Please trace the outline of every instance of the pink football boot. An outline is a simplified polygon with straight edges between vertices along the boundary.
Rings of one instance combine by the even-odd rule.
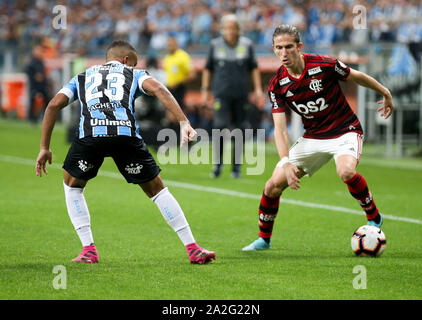
[[[72,260],[73,262],[84,263],[97,263],[99,262],[98,255],[95,245],[91,245],[83,247],[83,251],[75,258]]]
[[[200,247],[195,243],[193,243],[186,246],[187,251],[189,256],[189,259],[192,264],[205,264],[212,261],[216,259],[216,255],[215,252],[209,251]]]

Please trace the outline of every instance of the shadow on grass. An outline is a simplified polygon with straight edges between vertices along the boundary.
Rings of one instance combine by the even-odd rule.
[[[6,263],[2,262],[1,264],[0,262],[0,270],[5,271],[9,270],[17,272],[22,271],[26,271],[31,270],[36,271],[43,270],[41,271],[50,270],[56,265],[54,264],[45,262],[28,262]],[[57,265],[60,263],[55,264]]]
[[[278,260],[304,260],[308,261],[313,260],[339,259],[350,260],[352,259],[357,261],[362,259],[377,260],[388,260],[405,259],[409,258],[409,255],[404,253],[403,254],[395,252],[390,254],[384,252],[380,257],[362,256],[358,257],[352,252],[333,252],[317,253],[313,254],[312,252],[289,252],[283,249],[270,249],[272,250],[256,251],[234,251],[225,255],[225,260],[233,261],[234,260]],[[422,254],[412,254],[412,259],[422,259]]]

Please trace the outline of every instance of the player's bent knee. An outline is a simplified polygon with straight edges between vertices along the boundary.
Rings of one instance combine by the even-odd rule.
[[[283,190],[286,188],[287,184],[287,182],[283,183],[282,179],[281,181],[280,179],[279,181],[272,178],[270,178],[267,182],[265,186],[264,192],[265,194],[266,195],[270,197],[277,197],[281,195]]]
[[[72,176],[65,170],[64,171],[64,176],[63,180],[65,185],[71,188],[83,188],[86,186],[87,182],[87,181],[76,178]]]
[[[350,168],[350,167],[345,166],[343,167],[338,167],[337,169],[337,173],[340,178],[344,181],[350,180],[356,174],[356,170],[354,168]]]
[[[139,184],[141,188],[142,188],[144,192],[149,198],[153,198],[155,196],[161,191],[165,188],[165,187],[160,176],[159,175],[152,180],[145,183]]]

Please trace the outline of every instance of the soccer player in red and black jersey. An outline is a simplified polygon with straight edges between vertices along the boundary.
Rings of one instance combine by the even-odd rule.
[[[278,212],[280,197],[283,191],[288,187],[295,190],[299,189],[300,179],[306,175],[310,176],[333,157],[335,161],[337,174],[347,186],[351,194],[359,203],[366,214],[368,224],[380,227],[383,221],[382,216],[375,203],[364,177],[356,172],[361,151],[363,131],[359,120],[349,105],[339,85],[339,81],[351,81],[374,90],[383,96],[383,100],[378,102],[380,106],[378,110],[384,118],[389,118],[394,108],[391,94],[389,90],[369,75],[352,69],[336,59],[331,57],[302,53],[303,44],[300,40],[300,34],[294,26],[282,25],[275,29],[273,36],[273,50],[282,63],[274,77],[270,80],[268,90],[272,106],[275,140],[280,159],[271,177],[265,185],[259,208],[259,238],[242,249],[246,251],[270,249],[273,224]],[[301,116],[305,132],[289,150],[289,140],[285,112],[288,107]]]

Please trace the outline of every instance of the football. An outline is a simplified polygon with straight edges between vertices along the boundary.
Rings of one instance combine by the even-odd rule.
[[[364,225],[355,230],[351,239],[351,245],[352,249],[357,256],[372,256],[376,257],[382,254],[386,246],[386,238],[384,232],[379,228],[374,226],[368,225]]]

